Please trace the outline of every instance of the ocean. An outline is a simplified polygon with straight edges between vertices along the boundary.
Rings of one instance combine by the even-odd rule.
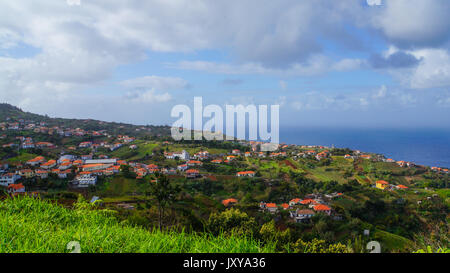
[[[422,165],[442,167],[450,167],[450,130],[440,129],[365,129],[309,128],[294,128],[280,127],[280,142],[284,143],[302,145],[321,145],[330,147],[333,145],[337,148],[348,148],[361,151],[382,154],[391,159],[409,161]]]

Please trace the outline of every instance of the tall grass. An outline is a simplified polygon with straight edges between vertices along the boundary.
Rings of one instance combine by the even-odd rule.
[[[215,237],[208,234],[190,234],[171,231],[161,232],[157,230],[149,231],[139,227],[134,227],[118,222],[108,211],[92,210],[82,206],[73,210],[62,207],[58,205],[28,197],[19,197],[0,202],[0,253],[58,253],[71,252],[65,248],[70,241],[79,241],[82,253],[245,253],[274,252],[273,247],[262,247],[259,241],[248,238],[219,236]]]

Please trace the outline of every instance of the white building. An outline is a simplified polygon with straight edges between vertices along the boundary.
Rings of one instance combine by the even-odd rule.
[[[166,153],[165,152],[165,157],[168,159],[175,159],[177,158],[181,160],[189,160],[190,158],[190,157],[189,153],[184,150],[181,152],[176,152],[170,153],[172,152]]]
[[[95,160],[86,160],[85,163],[86,165],[93,164],[111,164],[115,165],[117,163],[117,159],[97,159]]]
[[[0,186],[4,186],[6,187],[10,185],[15,183],[15,182],[21,178],[21,176],[16,174],[10,173],[6,174],[4,174],[0,176]]]
[[[78,187],[87,187],[90,185],[95,185],[97,181],[97,177],[95,176],[91,176],[90,174],[86,174],[84,175],[80,175],[76,177],[76,181],[78,182]]]
[[[60,164],[65,160],[74,161],[76,158],[76,156],[72,155],[65,155],[61,156],[58,160],[58,164]]]

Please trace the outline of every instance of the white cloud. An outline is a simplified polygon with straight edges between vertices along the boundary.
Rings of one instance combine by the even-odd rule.
[[[126,87],[130,88],[145,89],[168,90],[184,89],[188,86],[188,82],[183,79],[174,77],[147,76],[126,80],[119,83]]]
[[[365,90],[349,92],[320,92],[314,91],[303,93],[287,98],[292,108],[297,111],[301,111],[324,110],[331,111],[378,110],[383,109],[396,110],[402,108],[420,107],[421,106],[429,107],[435,104],[436,100],[430,100],[429,96],[422,92],[418,92],[409,89],[395,88],[389,88],[384,85],[379,88],[374,90]],[[445,101],[445,93],[440,100],[443,105]]]
[[[377,9],[373,10],[372,16],[368,17],[374,27],[381,29],[389,41],[401,47],[410,48],[411,46],[416,47],[434,47],[444,43],[450,38],[450,18],[447,13],[450,9],[450,1],[446,0],[395,0],[393,1],[385,1],[385,7],[382,9]]]
[[[146,90],[148,91],[141,92],[137,91],[133,92],[128,92],[125,97],[129,100],[134,102],[143,103],[159,103],[171,101],[172,97],[169,93],[166,92],[161,94],[158,93],[154,90]]]
[[[67,4],[71,6],[76,5],[78,6],[81,5],[81,0],[67,0]]]
[[[226,63],[219,63],[207,61],[183,61],[176,63],[166,63],[166,67],[187,70],[191,70],[202,71],[210,73],[225,74],[265,74],[274,75],[297,76],[313,76],[322,74],[333,71],[343,71],[354,70],[365,67],[367,63],[363,60],[357,59],[344,59],[336,62],[322,55],[313,55],[304,64],[297,63],[285,68],[268,68],[259,63],[230,64]]]
[[[410,53],[419,58],[423,58],[423,60],[418,67],[413,70],[410,77],[410,86],[413,88],[424,88],[443,87],[450,86],[450,55],[448,51],[441,49],[424,49],[422,50],[413,51]]]
[[[20,44],[36,48],[39,53],[28,58],[0,57],[0,99],[22,106],[27,106],[27,110],[44,110],[49,108],[50,101],[55,104],[74,104],[80,90],[92,89],[108,81],[117,67],[145,59],[147,51],[166,52],[194,52],[208,49],[229,51],[233,63],[219,63],[208,61],[187,61],[170,63],[167,67],[226,74],[252,74],[286,76],[310,76],[319,75],[332,71],[346,71],[368,67],[366,61],[359,59],[331,59],[324,48],[324,40],[343,51],[366,50],[355,33],[348,33],[347,28],[375,28],[381,30],[387,41],[423,60],[415,69],[401,70],[398,79],[405,79],[406,85],[418,88],[424,88],[450,85],[449,58],[448,50],[443,46],[449,37],[448,0],[406,0],[386,1],[386,5],[381,8],[363,8],[359,0],[340,1],[318,0],[282,0],[278,1],[260,0],[241,1],[231,4],[226,0],[208,1],[174,0],[133,1],[116,1],[108,0],[84,1],[78,6],[79,0],[64,1],[40,0],[37,6],[33,0],[18,1],[1,1],[0,6],[0,49],[13,49]],[[156,78],[152,76],[127,82],[129,88],[141,87],[145,90],[136,95],[146,101],[167,101],[171,99],[170,94],[157,92],[185,88],[186,84],[181,78]],[[311,98],[310,107],[322,103],[344,107],[348,104],[358,104],[360,100],[348,101],[332,98],[322,98],[317,104]],[[118,104],[122,101],[110,99]]]

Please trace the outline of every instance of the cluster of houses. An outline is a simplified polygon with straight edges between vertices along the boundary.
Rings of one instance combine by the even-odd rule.
[[[378,180],[377,182],[376,180],[375,186],[376,188],[384,190],[396,190],[396,189],[400,190],[404,190],[408,189],[408,187],[400,184],[401,185],[392,185],[386,181],[382,180]]]
[[[31,131],[35,133],[42,133],[51,135],[55,135],[55,134],[66,137],[75,136],[108,136],[105,130],[97,131],[88,131],[78,128],[74,129],[70,128],[63,128],[58,126],[48,127],[46,123],[41,121],[41,122],[20,119],[14,122],[9,122],[10,118],[7,118],[7,122],[0,123],[0,130],[4,131],[8,130],[21,131]]]
[[[444,173],[448,174],[449,173],[449,169],[437,167],[431,167],[431,169],[433,172]]]
[[[53,144],[49,142],[34,142],[32,138],[31,137],[27,137],[19,136],[20,137],[16,137],[16,140],[20,141],[20,144],[14,143],[10,143],[2,145],[3,148],[20,148],[24,149],[41,148],[53,148],[57,147]]]
[[[164,155],[167,159],[174,159],[183,160],[186,162],[176,167],[179,172],[184,172],[187,178],[197,178],[201,176],[200,171],[195,168],[203,166],[203,161],[211,158],[210,152],[206,151],[201,151],[195,154],[191,157],[188,152],[184,150],[180,152],[165,152]],[[209,162],[216,164],[229,163],[235,159],[242,154],[240,150],[234,148],[230,154],[225,156],[225,160],[220,156],[213,159]],[[241,171],[236,174],[237,177],[255,177],[256,172],[252,171]],[[243,155],[252,154],[249,152],[247,152]]]
[[[329,151],[329,150],[318,151],[314,150],[308,150],[301,152],[297,153],[294,157],[294,159],[301,158],[314,158],[319,161],[326,158],[329,158],[331,155]]]
[[[291,218],[298,223],[307,221],[317,213],[322,213],[331,217],[332,213],[332,209],[326,203],[321,195],[307,195],[305,199],[295,198],[289,201],[289,203],[284,203],[279,205],[275,203],[270,203],[260,202],[260,209],[263,211],[267,211],[273,214],[278,212],[280,210],[288,210]],[[338,197],[342,195],[342,193],[333,193],[324,197],[331,199]]]

